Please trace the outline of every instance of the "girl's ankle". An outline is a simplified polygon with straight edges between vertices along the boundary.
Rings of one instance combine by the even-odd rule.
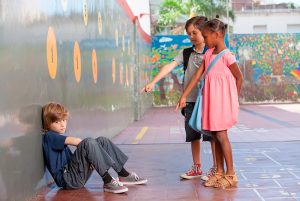
[[[236,174],[236,172],[234,171],[230,172],[232,171],[228,172],[226,172],[226,175],[231,176],[237,175]]]

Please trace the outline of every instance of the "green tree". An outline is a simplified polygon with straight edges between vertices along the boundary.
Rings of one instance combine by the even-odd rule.
[[[176,33],[181,32],[183,34],[184,28],[180,22],[184,23],[186,19],[198,15],[204,15],[211,19],[218,15],[221,17],[227,16],[227,0],[207,0],[209,1],[201,0],[165,0],[162,4],[159,9],[159,16],[156,22],[153,22],[153,34],[156,34],[166,30],[174,30],[179,29],[179,31],[177,30]],[[234,15],[233,11],[228,8],[228,13],[230,18],[234,21]]]

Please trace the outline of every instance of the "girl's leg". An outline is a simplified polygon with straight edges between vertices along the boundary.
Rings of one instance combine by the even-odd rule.
[[[214,186],[214,187],[218,188],[222,188],[224,189],[228,188],[235,187],[237,186],[238,180],[233,167],[232,151],[231,144],[228,138],[227,131],[228,130],[223,130],[225,131],[218,131],[216,137],[217,135],[217,138],[224,156],[227,168],[226,174],[221,178],[218,180]]]
[[[224,174],[224,160],[222,150],[218,141],[217,140],[216,136],[216,132],[212,132],[213,137],[213,141],[215,141],[215,150],[216,164],[217,168],[216,172],[213,176],[209,177],[209,178],[204,184],[204,186],[209,187],[215,186],[218,180],[222,178]]]
[[[234,175],[235,173],[233,166],[233,162],[232,151],[231,144],[228,138],[227,131],[228,130],[224,130],[222,131],[218,131],[216,132],[217,142],[219,143],[219,147],[216,146],[216,153],[218,148],[219,149],[218,152],[223,153],[223,157],[224,156],[227,168],[226,174],[229,175]]]
[[[216,144],[214,139],[212,140],[211,140],[210,144],[211,142],[211,149],[213,160],[213,167],[217,167],[216,156],[215,148]]]
[[[220,142],[218,141],[217,134],[215,131],[213,134],[213,140],[215,143],[215,154],[217,170],[216,172],[220,174],[224,174],[225,170],[224,169],[224,157]]]

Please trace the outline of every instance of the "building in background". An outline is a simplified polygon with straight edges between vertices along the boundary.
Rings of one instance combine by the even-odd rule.
[[[232,24],[234,34],[246,34],[269,33],[300,33],[300,9],[296,4],[292,3],[267,4],[259,1],[243,0],[232,0],[232,5],[235,15],[235,20]]]
[[[253,1],[251,0],[233,0],[235,1],[231,1],[231,4],[234,11],[240,11],[245,9],[246,7],[253,6]]]

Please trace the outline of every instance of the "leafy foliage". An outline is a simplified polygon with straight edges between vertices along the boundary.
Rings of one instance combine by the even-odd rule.
[[[180,21],[182,19],[186,20],[193,16],[198,15],[202,15],[206,16],[211,19],[218,15],[221,17],[223,16],[227,17],[227,9],[229,9],[229,17],[234,21],[234,12],[227,7],[228,3],[226,0],[221,0],[217,1],[213,0],[206,1],[200,0],[165,0],[160,7],[159,13],[159,17],[157,21],[153,23],[154,29],[153,27],[154,33],[152,34],[156,34],[167,30],[171,30],[176,28],[181,23]]]

